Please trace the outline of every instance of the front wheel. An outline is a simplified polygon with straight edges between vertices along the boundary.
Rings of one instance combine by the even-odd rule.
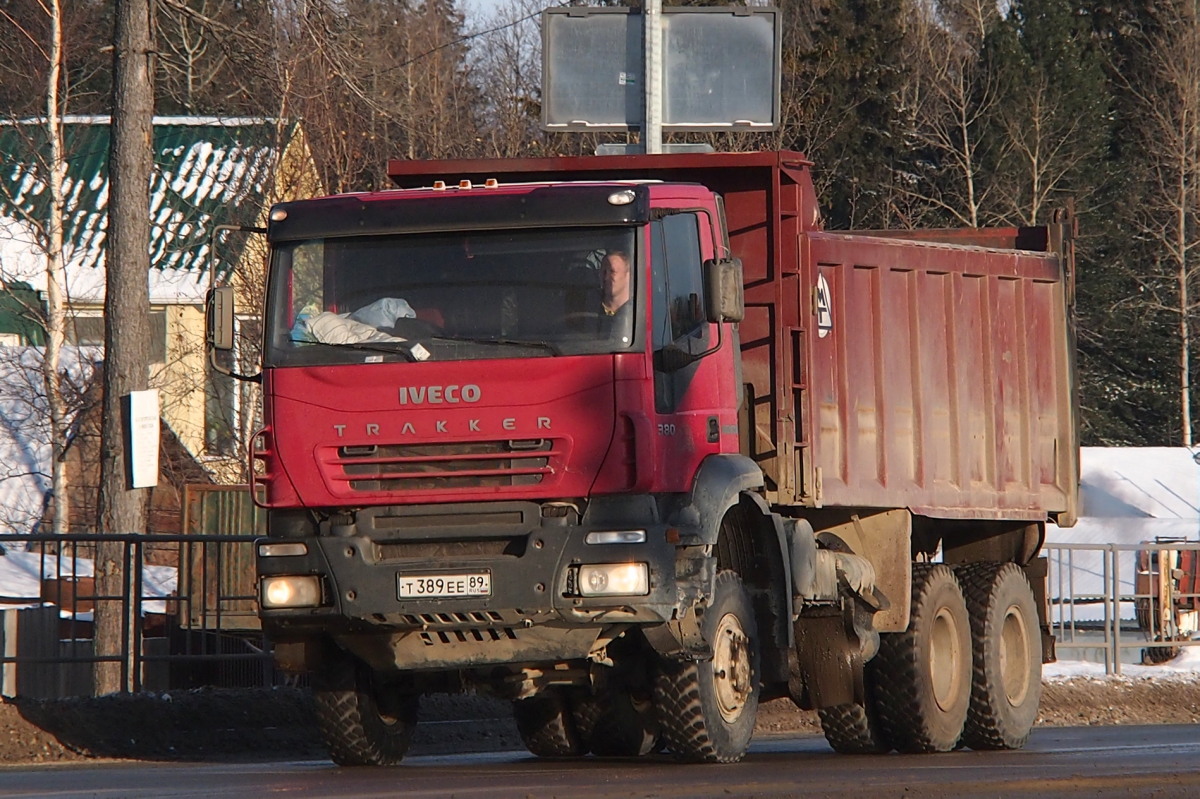
[[[872,704],[869,699],[866,704],[850,703],[818,709],[818,715],[823,732],[831,748],[840,754],[880,754],[889,752],[892,748],[883,731]]]
[[[536,756],[546,758],[558,758],[579,757],[587,753],[586,744],[578,730],[573,717],[571,698],[566,690],[553,687],[544,690],[534,696],[517,700],[513,704],[514,718],[520,735],[527,749]]]
[[[655,752],[660,740],[659,727],[652,703],[649,699],[636,697],[627,690],[611,691],[580,697],[574,704],[574,717],[581,739],[590,751],[599,756],[620,757],[639,757]]]
[[[417,696],[382,678],[359,661],[348,656],[339,656],[325,670],[313,675],[313,692],[318,728],[334,762],[343,766],[373,765],[386,766],[400,763],[407,751],[418,716],[419,700]]]
[[[663,662],[656,679],[655,696],[664,739],[677,758],[691,762],[736,762],[744,756],[753,732],[758,705],[760,672],[758,634],[751,601],[739,575],[726,569],[717,575],[713,596],[701,619],[701,632],[713,649],[713,659],[703,662]]]

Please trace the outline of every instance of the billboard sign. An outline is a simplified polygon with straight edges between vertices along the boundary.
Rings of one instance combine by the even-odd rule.
[[[781,33],[777,8],[728,7],[664,7],[661,17],[663,49],[662,126],[665,131],[773,130],[779,123]],[[639,9],[622,8],[562,7],[543,11],[543,129],[554,131],[618,131],[642,128],[645,116],[645,69],[643,16]]]

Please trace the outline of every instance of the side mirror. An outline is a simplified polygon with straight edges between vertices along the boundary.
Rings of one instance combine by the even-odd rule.
[[[209,290],[206,301],[206,340],[211,349],[219,351],[230,351],[234,349],[234,288],[230,286],[221,286]]]
[[[727,259],[714,259],[705,261],[703,266],[706,300],[706,320],[712,323],[739,322],[744,319],[744,293],[741,260],[734,258]]]

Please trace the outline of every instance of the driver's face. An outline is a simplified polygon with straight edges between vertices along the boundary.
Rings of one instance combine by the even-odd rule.
[[[613,254],[605,257],[601,264],[601,272],[602,286],[606,299],[614,299],[623,302],[628,299],[630,284],[630,267],[626,258],[618,254]]]

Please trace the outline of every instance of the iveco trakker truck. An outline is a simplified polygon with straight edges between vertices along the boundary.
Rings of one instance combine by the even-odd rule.
[[[321,730],[338,764],[391,764],[403,758],[425,692],[479,691],[511,700],[523,741],[538,756],[641,755],[665,748],[685,761],[734,762],[747,750],[759,701],[785,696],[818,712],[830,745],[842,753],[1022,747],[1038,712],[1041,663],[1054,655],[1046,617],[1045,525],[1075,520],[1078,466],[1073,356],[1071,220],[1031,229],[825,232],[805,156],[789,152],[390,163],[395,189],[284,202],[271,208],[261,376],[265,418],[251,450],[254,500],[268,510],[269,534],[256,545],[261,619],[281,668],[311,674]],[[233,289],[217,288],[211,297],[210,342],[229,347]]]

